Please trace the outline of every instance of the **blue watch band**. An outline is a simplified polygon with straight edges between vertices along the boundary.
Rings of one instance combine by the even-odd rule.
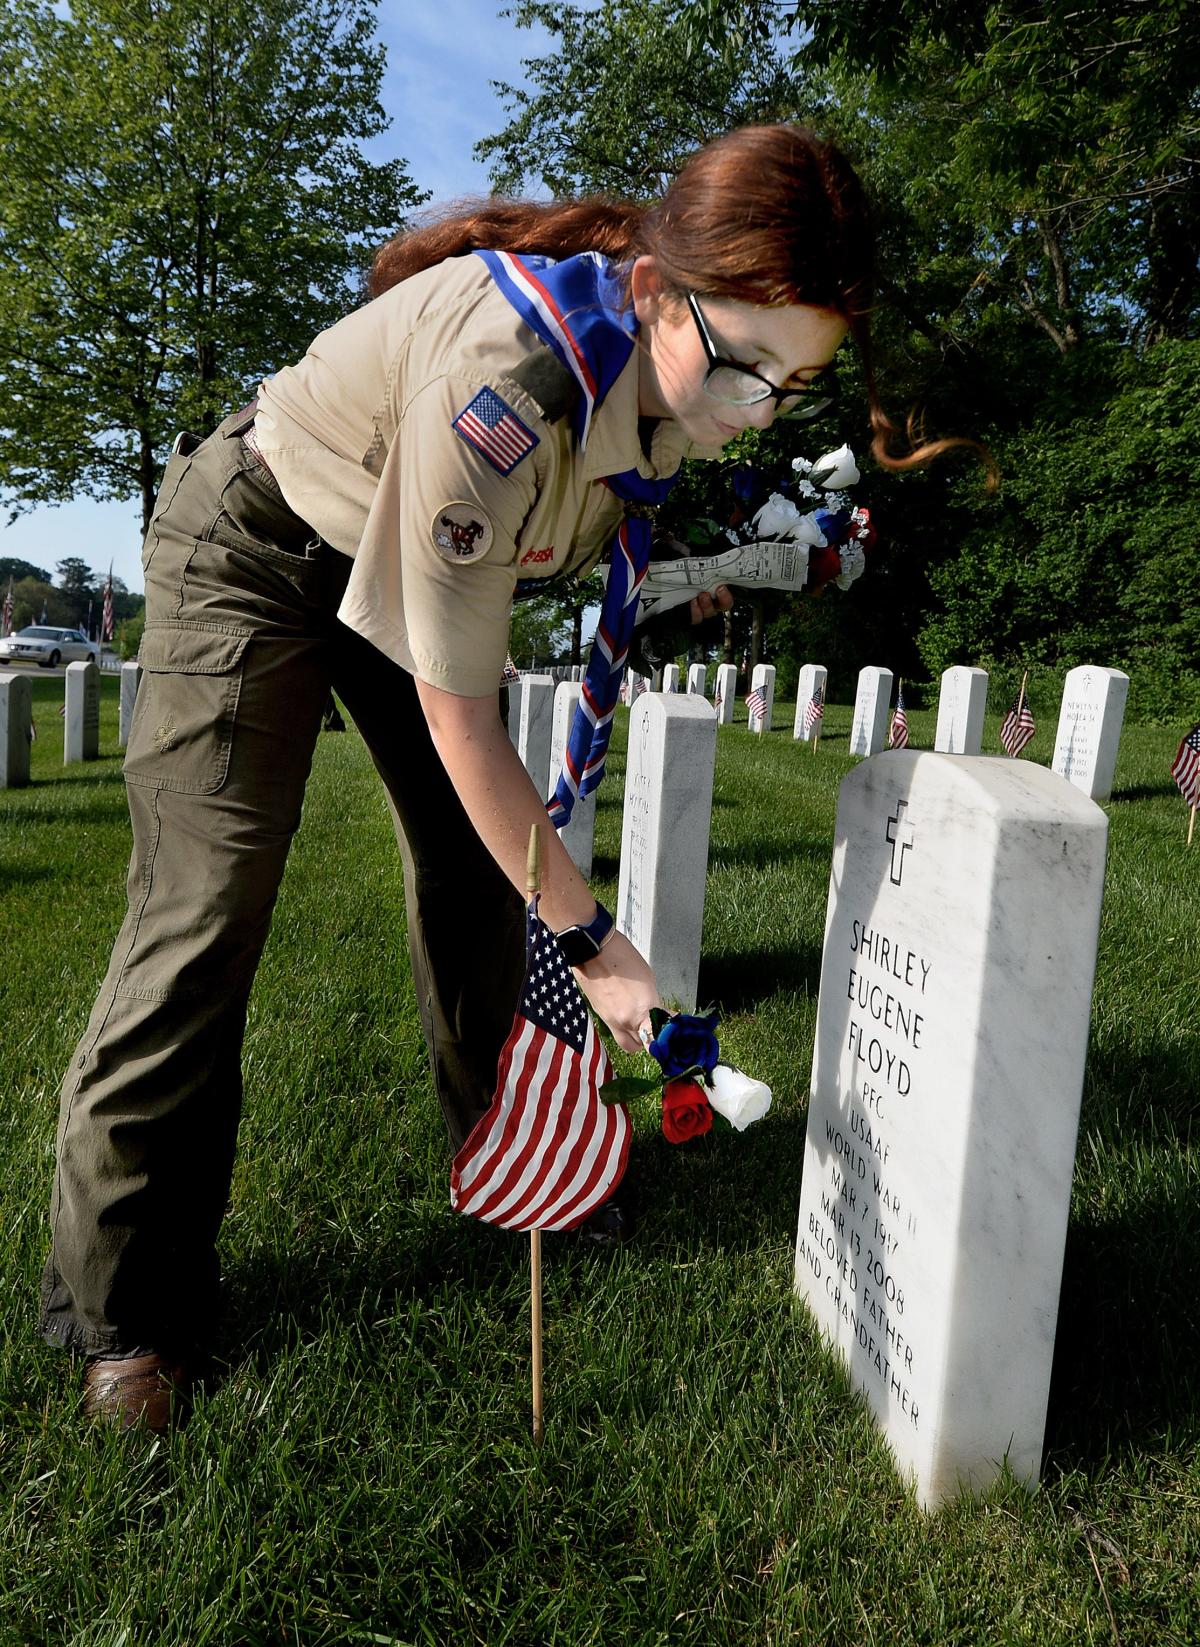
[[[597,901],[595,915],[589,923],[573,925],[555,935],[565,958],[571,966],[580,966],[595,958],[614,927],[614,919],[611,913]]]

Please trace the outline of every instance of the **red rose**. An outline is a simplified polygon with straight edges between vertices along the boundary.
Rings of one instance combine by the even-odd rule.
[[[665,1137],[672,1143],[680,1143],[708,1132],[712,1125],[712,1110],[703,1088],[693,1080],[684,1078],[666,1082],[664,1086],[662,1124]]]

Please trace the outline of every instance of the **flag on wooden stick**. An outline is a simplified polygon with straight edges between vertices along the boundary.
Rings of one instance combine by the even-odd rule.
[[[1036,725],[1025,695],[1028,674],[1026,673],[1016,702],[1005,716],[1000,729],[1000,742],[1010,757],[1016,758],[1035,735]]]
[[[1200,805],[1200,721],[1198,721],[1181,740],[1171,770],[1171,775],[1189,806],[1194,808]]]
[[[101,642],[111,641],[113,637],[113,607],[112,564],[110,560],[110,567],[103,595],[103,609],[101,629]]]
[[[751,730],[758,730],[765,719],[766,707],[766,696],[764,690],[760,687],[754,687],[746,699],[749,725]]]
[[[812,695],[805,710],[802,729],[803,740],[815,737],[822,724],[824,711],[823,690],[819,685]]]
[[[903,748],[908,745],[909,737],[908,725],[903,694],[903,684],[901,679],[898,685],[897,699],[891,722],[889,733],[889,748]]]

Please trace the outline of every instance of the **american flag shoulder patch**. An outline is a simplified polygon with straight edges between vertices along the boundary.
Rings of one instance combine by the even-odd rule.
[[[500,474],[509,475],[538,443],[539,438],[495,391],[485,387],[479,391],[462,411],[453,420],[452,427],[459,436],[481,453]]]

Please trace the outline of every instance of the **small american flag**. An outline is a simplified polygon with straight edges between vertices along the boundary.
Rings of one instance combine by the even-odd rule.
[[[1200,806],[1200,722],[1199,720],[1181,740],[1170,773],[1190,808]]]
[[[909,731],[901,681],[898,689],[896,705],[893,714],[889,734],[889,747],[894,749],[907,747],[909,739]]]
[[[1036,730],[1036,725],[1027,701],[1022,692],[1018,700],[1005,716],[1000,731],[1000,740],[1007,753],[1012,757],[1017,757],[1033,737]]]
[[[13,580],[10,574],[9,584],[3,607],[3,619],[1,632],[3,636],[11,635],[12,629],[13,607],[14,603],[13,590]]]
[[[501,475],[508,475],[538,443],[538,438],[493,390],[485,388],[480,390],[453,422],[452,428],[482,454]]]
[[[750,730],[758,730],[765,718],[766,710],[766,698],[765,693],[761,687],[754,687],[746,699]]]
[[[104,590],[101,635],[101,641],[111,641],[113,636],[113,607],[112,568],[111,562],[107,581]]]
[[[818,687],[810,699],[805,711],[802,730],[805,740],[815,736],[823,721],[824,708],[822,688]]]
[[[501,685],[508,685],[519,681],[521,676],[510,655],[507,654],[501,678]]]
[[[598,1090],[612,1074],[609,1060],[554,936],[538,917],[536,895],[528,905],[526,974],[512,1028],[500,1057],[496,1092],[490,1107],[453,1160],[450,1201],[455,1209],[507,1229],[573,1229],[611,1196],[624,1174],[630,1142],[630,1123],[624,1105],[602,1103]]]

